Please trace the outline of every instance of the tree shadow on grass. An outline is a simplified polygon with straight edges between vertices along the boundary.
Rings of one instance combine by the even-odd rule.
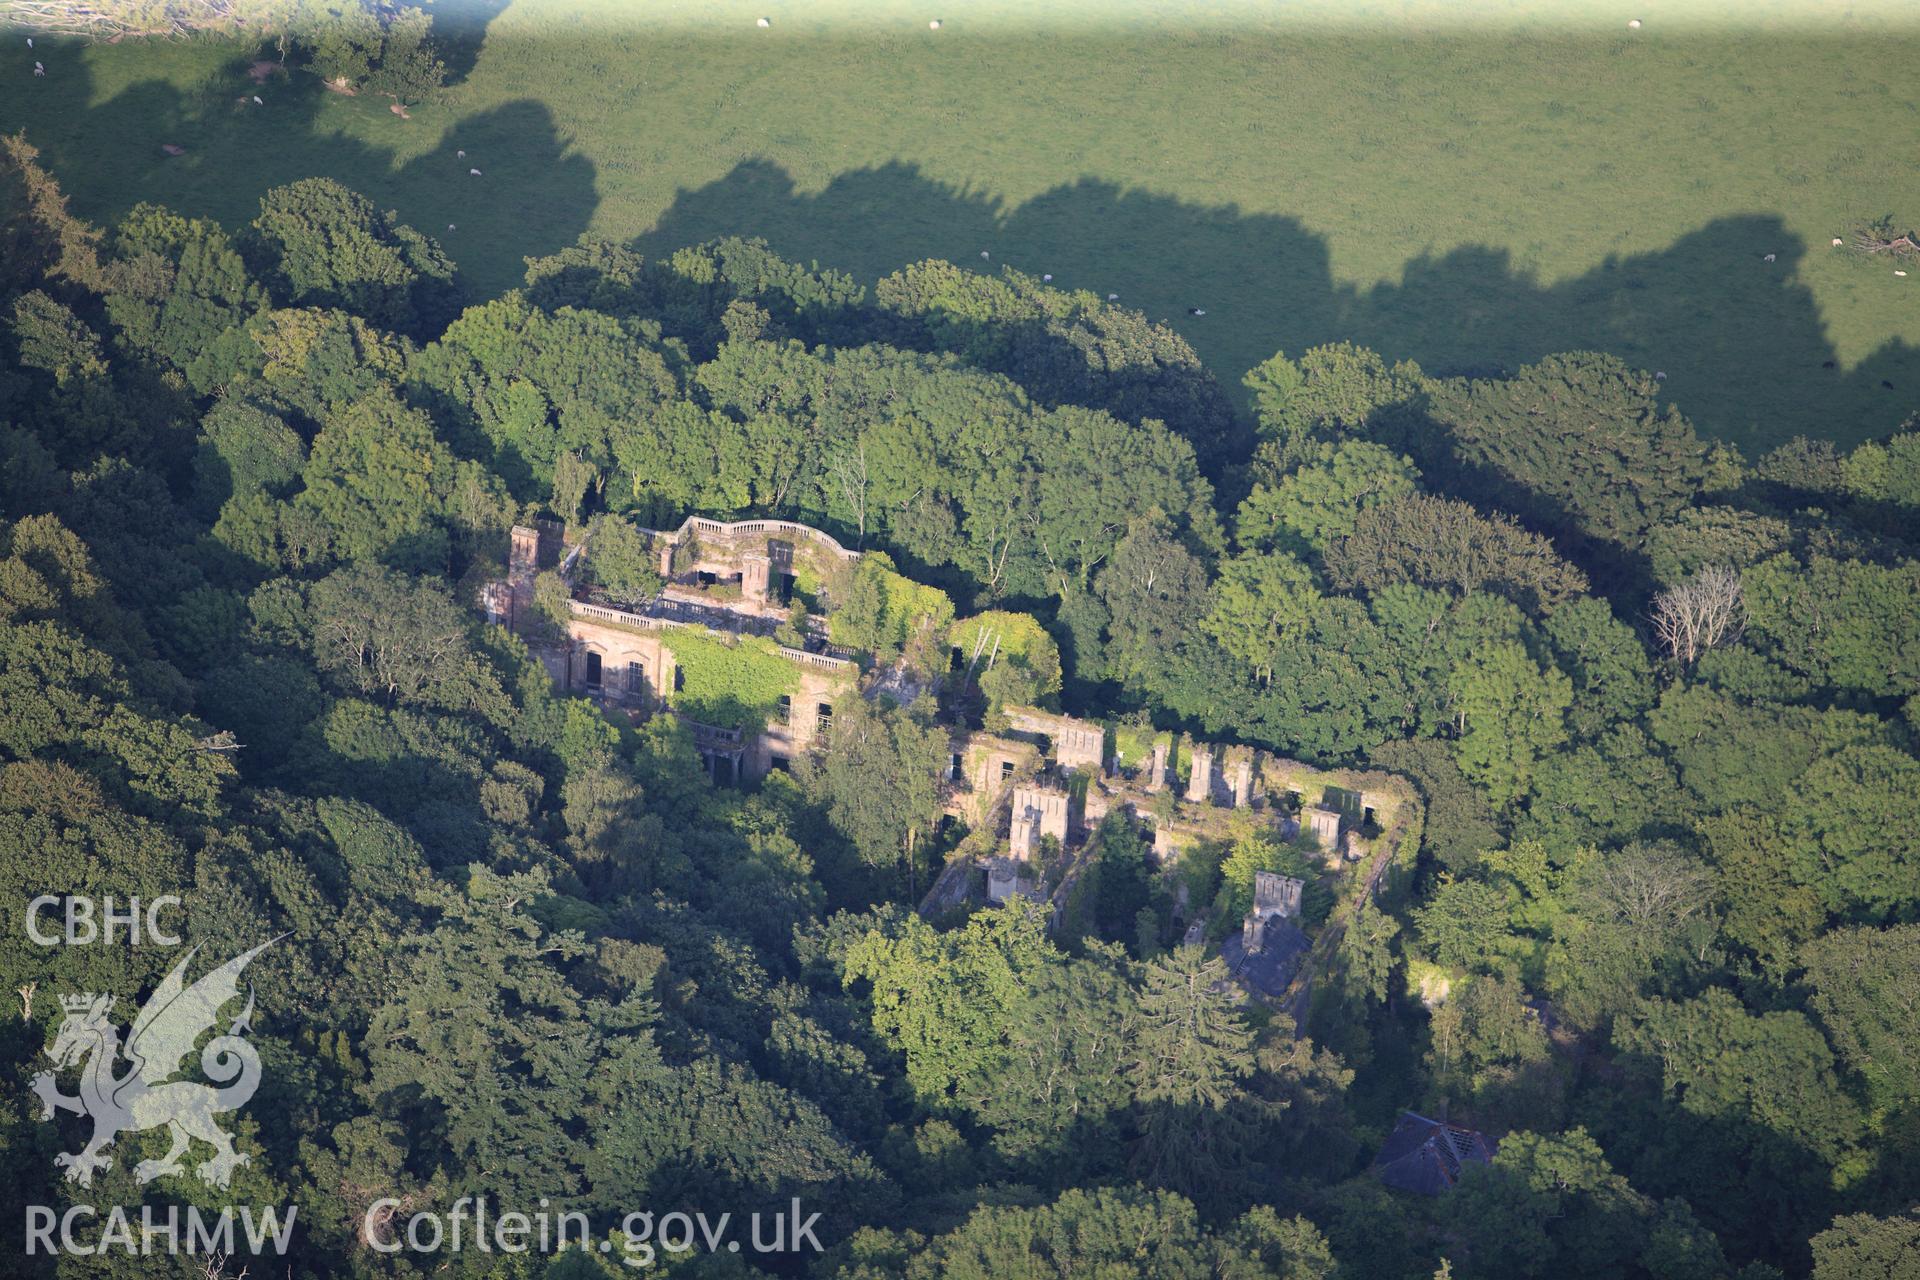
[[[413,120],[392,115],[386,99],[364,96],[341,103],[309,72],[280,73],[257,85],[245,74],[251,51],[238,52],[190,92],[160,78],[138,81],[96,105],[88,68],[75,43],[42,41],[34,51],[9,46],[0,52],[0,83],[24,84],[35,97],[28,135],[80,216],[108,227],[138,202],[158,203],[188,216],[212,217],[235,234],[253,220],[265,190],[313,176],[331,176],[440,242],[456,262],[494,260],[503,242],[525,255],[548,254],[573,242],[589,223],[599,199],[593,162],[566,147],[545,104],[522,98],[447,124],[434,149],[399,162],[399,150],[443,126],[434,108],[416,108]],[[469,299],[485,299],[518,282],[461,273]],[[329,105],[365,116],[351,123],[365,133],[394,139],[390,148],[339,132],[339,111],[322,114]],[[0,129],[17,130],[23,111],[0,110]],[[45,79],[31,76],[35,56],[48,60]]]
[[[1166,197],[1084,177],[1017,205],[929,179],[916,166],[897,162],[841,173],[817,193],[802,192],[778,163],[750,159],[713,184],[683,192],[637,244],[652,257],[718,235],[764,236],[783,255],[843,268],[868,281],[930,256],[990,271],[1005,263],[1119,300],[1177,328],[1226,385],[1278,349],[1294,354],[1318,343],[1350,339],[1439,374],[1500,373],[1557,351],[1598,349],[1666,376],[1666,392],[1701,429],[1757,454],[1799,433],[1847,445],[1891,431],[1920,405],[1920,348],[1892,339],[1857,365],[1843,368],[1814,299],[1794,270],[1808,253],[1844,252],[1799,242],[1774,213],[1724,216],[1655,252],[1610,258],[1580,275],[1545,283],[1502,248],[1479,245],[1411,256],[1398,279],[1361,287],[1335,279],[1327,240],[1294,218]],[[33,119],[31,135],[81,215],[107,224],[143,199],[239,228],[251,220],[266,188],[318,174],[334,176],[446,244],[477,299],[519,283],[518,260],[564,248],[588,226],[599,201],[594,164],[565,146],[545,105],[525,98],[450,124],[435,107],[402,121],[371,97],[342,104],[304,72],[254,86],[242,51],[188,92],[161,78],[138,82],[98,103],[79,45],[48,40],[0,48],[0,79],[20,105],[0,104],[0,129]],[[499,10],[482,0],[454,24],[473,39]],[[444,126],[435,149],[396,164],[404,144]],[[1906,287],[1877,264],[1859,263],[1863,287]],[[339,133],[342,123],[391,147]],[[48,59],[48,77],[32,77],[34,58]],[[186,148],[178,158],[162,154],[163,142]]]
[[[448,84],[458,84],[468,78],[477,64],[479,54],[492,21],[506,9],[511,0],[442,0],[432,7],[432,36],[447,71]]]
[[[841,174],[818,193],[801,192],[779,164],[755,159],[699,190],[685,191],[637,245],[651,257],[719,235],[761,235],[785,255],[841,267],[869,281],[925,257],[943,257],[976,269],[997,271],[1002,263],[1120,300],[1181,331],[1225,383],[1278,349],[1293,354],[1320,343],[1349,339],[1442,375],[1498,375],[1557,351],[1600,349],[1665,377],[1668,394],[1701,429],[1757,454],[1799,433],[1847,444],[1891,431],[1920,404],[1920,350],[1894,339],[1854,367],[1842,369],[1813,296],[1794,271],[1809,251],[1774,214],[1753,213],[1720,218],[1657,252],[1608,259],[1582,275],[1544,284],[1500,248],[1475,246],[1410,258],[1400,280],[1361,288],[1334,280],[1327,241],[1294,219],[1187,202],[1084,178],[1013,207],[927,179],[915,166],[896,163]]]

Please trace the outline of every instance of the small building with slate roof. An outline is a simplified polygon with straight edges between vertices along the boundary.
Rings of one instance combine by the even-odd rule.
[[[1385,1185],[1401,1190],[1428,1195],[1440,1195],[1455,1187],[1467,1163],[1490,1164],[1496,1144],[1480,1132],[1431,1120],[1410,1111],[1403,1113],[1397,1126],[1384,1143],[1373,1164],[1373,1171]]]

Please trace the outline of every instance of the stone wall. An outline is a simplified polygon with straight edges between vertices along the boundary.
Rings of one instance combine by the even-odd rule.
[[[1004,709],[1011,731],[1016,735],[1045,740],[1051,760],[1063,771],[1082,769],[1098,774],[1106,770],[1105,741],[1106,729],[1099,723],[1025,706],[1009,706]]]
[[[1068,837],[1069,798],[1066,792],[1057,789],[1026,784],[1014,786],[1010,803],[1010,844],[1012,856],[1019,861],[1031,861],[1037,854],[1040,841],[1050,835],[1064,848]]]

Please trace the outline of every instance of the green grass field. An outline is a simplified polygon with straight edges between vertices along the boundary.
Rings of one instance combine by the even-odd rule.
[[[649,5],[525,0],[471,16],[448,100],[398,119],[383,100],[336,97],[305,76],[261,88],[265,107],[237,106],[248,49],[206,42],[82,47],[8,37],[0,61],[0,129],[25,128],[84,215],[106,221],[141,199],[242,224],[265,187],[322,172],[363,190],[447,244],[478,295],[512,286],[525,255],[551,251],[588,229],[657,250],[722,233],[763,234],[784,252],[874,276],[925,256],[1047,273],[1171,319],[1227,381],[1272,352],[1346,337],[1444,373],[1510,367],[1552,350],[1597,347],[1666,374],[1670,396],[1706,430],[1757,451],[1800,432],[1848,443],[1890,430],[1920,405],[1920,281],[1829,247],[1861,220],[1889,213],[1920,222],[1920,29],[1861,6],[1767,4],[1740,29],[1665,5],[1630,33],[1625,10],[1507,3],[1477,27],[1432,0],[1339,20],[1311,5],[1281,8],[1061,5],[1032,20],[1033,5],[869,6],[856,21],[828,4]]]

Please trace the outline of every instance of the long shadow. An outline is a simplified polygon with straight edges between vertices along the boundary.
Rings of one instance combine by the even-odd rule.
[[[1089,288],[1172,323],[1225,382],[1273,353],[1348,339],[1440,374],[1495,375],[1554,352],[1593,348],[1665,375],[1668,393],[1702,430],[1758,453],[1799,433],[1849,444],[1891,431],[1920,403],[1920,350],[1896,339],[1844,370],[1810,292],[1794,275],[1808,249],[1771,213],[1722,217],[1657,252],[1609,259],[1582,275],[1546,284],[1515,264],[1505,249],[1476,246],[1410,259],[1401,280],[1360,289],[1334,280],[1326,241],[1295,219],[1187,202],[1085,178],[1056,188],[1009,211],[999,201],[929,180],[913,165],[894,163],[841,174],[818,193],[801,192],[779,164],[753,159],[707,187],[681,192],[654,228],[634,241],[649,257],[719,235],[761,235],[787,257],[819,260],[871,280],[921,258],[941,257],[989,272],[1005,262],[1070,287]]]
[[[432,8],[432,36],[446,69],[448,84],[458,84],[469,78],[477,63],[479,54],[492,21],[506,9],[511,0],[442,0]]]
[[[439,242],[455,260],[496,262],[495,246],[509,242],[519,254],[543,255],[573,243],[589,223],[599,200],[594,164],[564,144],[548,107],[533,99],[519,99],[446,124],[433,149],[399,162],[398,153],[442,126],[437,108],[416,108],[410,120],[393,115],[386,99],[367,95],[344,100],[332,95],[309,72],[276,72],[257,84],[246,75],[251,52],[243,46],[191,92],[161,78],[138,81],[94,106],[94,86],[79,47],[72,42],[40,40],[33,51],[11,41],[0,52],[0,82],[24,87],[17,102],[0,102],[0,130],[12,132],[30,120],[27,134],[81,216],[108,227],[136,203],[155,202],[188,216],[211,217],[236,234],[257,216],[259,196],[270,188],[313,176],[332,176]],[[469,297],[484,300],[519,282],[461,273]],[[361,133],[393,139],[388,147],[339,132],[343,110]],[[45,78],[31,75],[36,58],[46,62]]]
[[[1809,254],[1843,251],[1799,241],[1775,214],[1757,210],[1719,218],[1658,251],[1608,259],[1580,275],[1545,283],[1503,249],[1481,245],[1410,257],[1399,280],[1361,287],[1335,279],[1326,239],[1294,218],[1124,189],[1105,180],[1073,179],[1018,206],[927,178],[916,166],[896,162],[842,173],[817,193],[802,192],[777,162],[749,159],[712,184],[683,192],[637,243],[650,257],[721,235],[762,236],[787,257],[818,260],[870,280],[933,256],[989,271],[1007,263],[1165,319],[1190,341],[1225,385],[1273,352],[1350,339],[1441,374],[1499,373],[1556,351],[1599,349],[1666,376],[1666,392],[1701,429],[1757,454],[1799,433],[1848,445],[1891,431],[1920,405],[1920,349],[1896,338],[1847,368],[1828,338],[1817,304],[1794,270]],[[31,137],[84,216],[107,224],[141,199],[242,227],[268,187],[321,173],[335,176],[444,243],[479,299],[519,283],[518,259],[564,248],[588,226],[598,202],[594,164],[564,144],[545,105],[527,98],[448,124],[441,108],[418,108],[410,121],[391,116],[383,99],[333,100],[311,74],[249,81],[242,51],[191,92],[159,79],[137,82],[93,106],[93,83],[75,44],[0,48],[0,130],[32,121]],[[475,0],[449,24],[459,41],[477,41],[498,11],[495,0]],[[400,163],[395,158],[418,133],[445,127],[434,149]],[[34,59],[48,59],[48,76],[32,77]]]

